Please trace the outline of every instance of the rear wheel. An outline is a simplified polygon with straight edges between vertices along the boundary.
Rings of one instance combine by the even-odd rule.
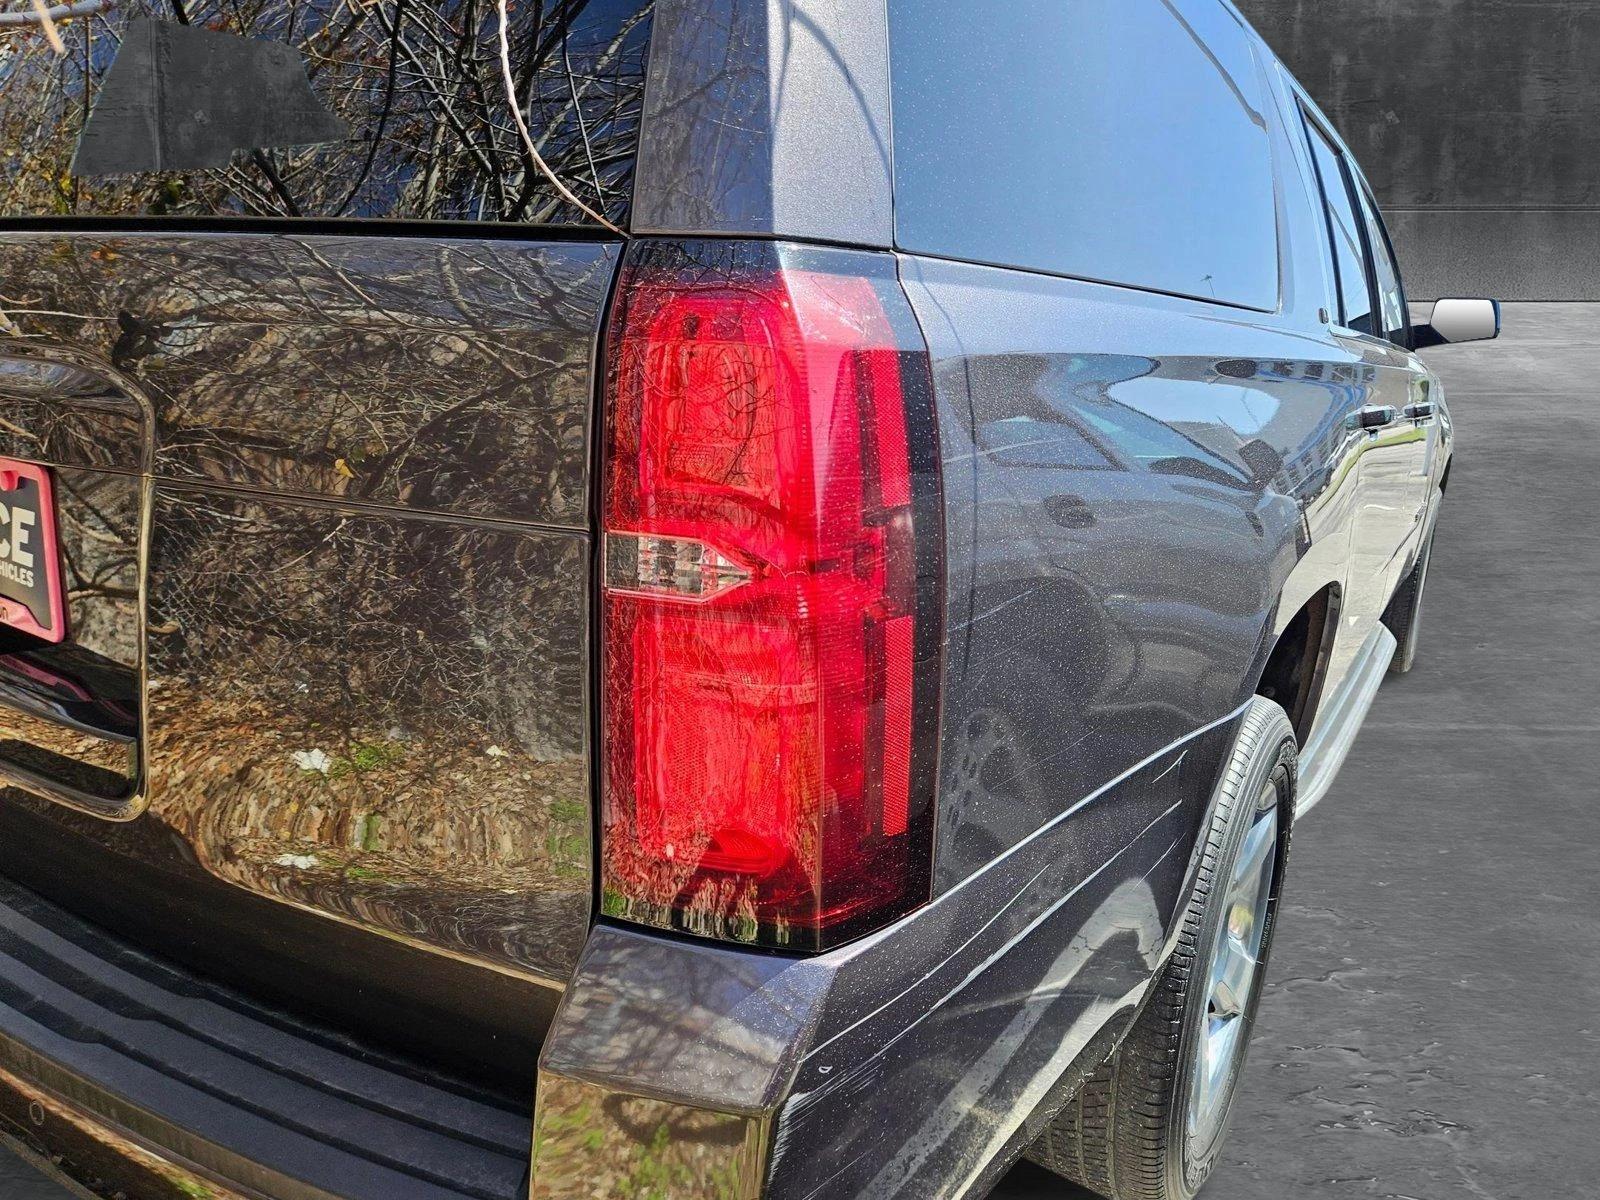
[[[1265,976],[1288,849],[1294,799],[1297,748],[1293,729],[1281,707],[1258,697],[1247,710],[1208,830],[1195,889],[1182,920],[1179,944],[1123,1043],[1031,1148],[1028,1156],[1051,1171],[1114,1200],[1190,1200],[1207,1180],[1223,1142]]]

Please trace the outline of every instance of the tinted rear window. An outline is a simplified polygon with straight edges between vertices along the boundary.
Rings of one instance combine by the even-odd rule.
[[[1371,334],[1376,333],[1364,244],[1341,154],[1321,130],[1308,122],[1308,130],[1319,181],[1325,200],[1327,223],[1340,290],[1341,321],[1348,328]]]
[[[1276,308],[1279,286],[1276,207],[1265,98],[1250,39],[1241,24],[1216,0],[1011,0],[1003,5],[921,0],[890,0],[897,240],[904,249],[967,260],[1022,267],[1265,309]]]
[[[499,58],[499,17],[494,3],[477,0],[106,0],[97,11],[59,25],[67,53],[59,58],[37,28],[0,30],[0,216],[242,216],[515,222],[571,224],[589,221],[534,168],[513,120]],[[616,224],[626,223],[642,101],[652,0],[513,0],[508,27],[510,56],[521,110],[537,149],[571,191]],[[158,169],[196,149],[220,152],[220,166]],[[94,154],[73,162],[88,113],[101,124]],[[120,49],[128,54],[108,93],[105,82]],[[112,173],[81,170],[86,161],[116,168]],[[251,73],[264,54],[270,77]],[[284,139],[315,138],[311,144],[285,144]]]

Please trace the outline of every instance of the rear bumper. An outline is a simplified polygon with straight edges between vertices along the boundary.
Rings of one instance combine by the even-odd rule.
[[[525,1192],[531,1114],[509,1103],[264,1009],[129,949],[21,888],[0,879],[0,1131],[54,1160],[73,1178],[102,1194],[140,1198],[258,1196],[286,1200],[514,1200]]]
[[[125,1196],[148,1200],[192,1200],[199,1195],[215,1200],[249,1200],[246,1194],[219,1185],[216,1181],[150,1150],[124,1133],[69,1106],[45,1088],[0,1069],[0,1152],[16,1151],[77,1194],[93,1196]]]
[[[563,1200],[632,1194],[649,1182],[677,1200],[893,1197],[940,1200],[982,1195],[1110,1048],[1168,951],[1213,783],[1238,721],[1236,712],[1160,752],[1079,803],[899,924],[826,955],[795,959],[606,925],[594,929],[541,1055],[536,1114],[286,1018],[129,949],[13,884],[0,884],[0,1131],[56,1158],[75,1177],[142,1200],[201,1195],[301,1200],[509,1200],[526,1194],[531,1132],[533,1198]]]
[[[1175,916],[1190,884],[1192,852],[1221,763],[1239,722],[1237,712],[1168,747],[1085,799],[924,908],[889,929],[816,958],[763,955],[633,929],[602,926],[593,931],[540,1058],[533,1192],[534,1200],[579,1200],[631,1191],[597,1187],[602,1180],[658,1179],[672,1197],[797,1200],[899,1197],[940,1200],[983,1195],[1115,1043],[1171,947]]]

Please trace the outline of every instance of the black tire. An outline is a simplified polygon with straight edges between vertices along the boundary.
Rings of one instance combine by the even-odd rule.
[[[1398,645],[1388,669],[1391,674],[1403,674],[1411,670],[1415,662],[1420,634],[1423,601],[1434,538],[1430,530],[1412,570],[1396,591],[1382,617],[1383,623],[1396,638]]]
[[[1297,744],[1289,719],[1279,705],[1258,696],[1246,711],[1205,837],[1195,889],[1183,916],[1177,949],[1159,975],[1125,1040],[1028,1150],[1028,1157],[1048,1170],[1112,1200],[1191,1200],[1208,1178],[1226,1136],[1228,1119],[1265,978],[1288,853],[1295,795]],[[1211,955],[1228,908],[1221,896],[1250,827],[1275,804],[1279,815],[1273,879],[1262,935],[1259,963],[1245,1008],[1238,1052],[1226,1074],[1224,1114],[1205,1145],[1197,1145],[1188,1125],[1190,1093],[1201,1033],[1206,1024]]]

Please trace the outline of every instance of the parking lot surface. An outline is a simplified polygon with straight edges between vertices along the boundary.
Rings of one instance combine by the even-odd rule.
[[[1271,978],[1224,1160],[1205,1195],[1211,1200],[1280,1200],[1303,1196],[1426,1200],[1600,1197],[1600,972],[1600,788],[1594,763],[1600,731],[1600,305],[1509,305],[1501,342],[1431,351],[1428,357],[1445,382],[1459,440],[1427,595],[1424,640],[1415,672],[1387,682],[1334,789],[1298,830]],[[66,1193],[0,1149],[0,1200],[66,1200]],[[1068,1200],[1077,1194],[1026,1166],[1013,1172],[990,1200]]]
[[[0,1144],[0,1200],[76,1200],[69,1191],[41,1175],[33,1166],[12,1154],[8,1149]]]

